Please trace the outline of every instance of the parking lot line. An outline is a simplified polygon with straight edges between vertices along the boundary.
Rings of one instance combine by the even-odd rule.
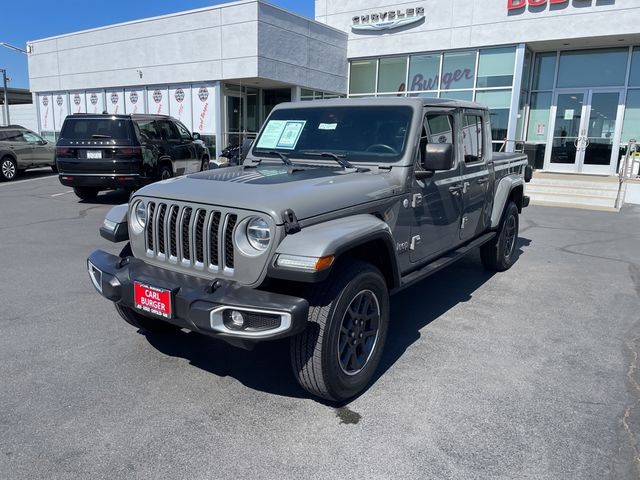
[[[56,197],[70,193],[71,193],[74,191],[72,190],[68,191],[67,191],[55,194],[52,194],[51,197]]]
[[[53,175],[46,175],[48,176],[44,176],[36,178],[27,179],[14,181],[12,182],[6,182],[0,183],[0,187],[5,186],[17,186],[22,184],[23,183],[31,182],[41,180],[55,178],[55,176]]]

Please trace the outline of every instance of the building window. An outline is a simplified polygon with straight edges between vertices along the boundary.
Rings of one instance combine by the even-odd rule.
[[[629,49],[623,48],[621,49],[603,49],[565,52],[561,53],[558,74],[558,88],[569,88],[609,86],[625,86],[628,56]]]
[[[476,96],[476,102],[488,106],[490,110],[490,119],[492,131],[492,138],[496,141],[503,141],[507,139],[511,103],[512,89],[507,90],[495,90],[477,91]]]
[[[552,92],[538,92],[536,93],[532,93],[531,98],[528,129],[527,140],[534,143],[546,143],[548,134],[548,126],[552,96]]]
[[[633,140],[640,141],[640,90],[629,90],[627,95],[625,112],[622,135],[621,138],[621,143],[628,144],[629,140]]]
[[[439,86],[439,81],[441,58],[441,54],[430,54],[428,55],[415,55],[410,57],[409,80],[408,91],[436,91],[436,97]]]
[[[375,93],[376,81],[377,60],[364,60],[351,62],[350,79],[349,92],[352,94],[368,94]]]
[[[629,84],[630,87],[640,87],[640,48],[637,47],[633,49],[630,75]]]
[[[395,57],[391,58],[382,58],[379,62],[378,85],[377,92],[392,92],[394,93],[406,91],[406,79],[407,57]]]
[[[473,90],[466,90],[464,91],[451,91],[441,92],[440,97],[441,98],[451,99],[454,100],[473,101]]]
[[[441,85],[442,90],[473,88],[474,84],[476,59],[477,54],[474,50],[473,52],[456,52],[444,54],[443,63]]]
[[[504,87],[508,87],[512,86],[515,66],[515,49],[511,47],[506,48],[500,48],[480,50],[477,79],[477,88]]]
[[[534,77],[532,90],[549,90],[553,89],[555,76],[557,55],[556,52],[546,53],[536,54]]]

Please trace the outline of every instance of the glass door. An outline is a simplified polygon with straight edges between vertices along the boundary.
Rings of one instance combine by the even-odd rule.
[[[585,128],[586,132],[582,139],[580,146],[582,150],[582,172],[595,174],[614,175],[617,161],[617,155],[621,133],[623,107],[621,100],[622,90],[592,90],[590,93],[588,122]]]
[[[556,92],[551,112],[551,125],[545,161],[545,169],[551,171],[611,175],[615,174],[616,162],[620,139],[623,107],[621,102],[622,89],[590,89],[588,90],[564,91]]]
[[[551,147],[546,149],[545,169],[560,172],[580,172],[581,154],[580,147],[584,130],[583,119],[587,116],[586,107],[588,96],[588,91],[574,91],[566,93],[557,92],[554,99],[551,114],[552,125],[550,129],[548,143]]]

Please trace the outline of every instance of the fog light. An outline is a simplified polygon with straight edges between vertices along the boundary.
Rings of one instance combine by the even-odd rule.
[[[224,312],[224,322],[226,327],[230,329],[237,330],[242,330],[245,326],[245,319],[243,315],[240,311],[232,310],[230,311],[228,310]]]

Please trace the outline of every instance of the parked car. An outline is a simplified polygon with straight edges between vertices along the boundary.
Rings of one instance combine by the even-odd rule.
[[[34,132],[19,125],[0,126],[0,179],[6,181],[14,180],[16,176],[31,168],[51,167],[55,172],[55,148],[54,144],[48,142]]]
[[[362,392],[373,378],[383,351],[389,323],[403,320],[390,317],[390,295],[451,264],[478,247],[485,267],[496,272],[509,269],[517,259],[519,215],[530,202],[523,189],[532,174],[525,155],[492,153],[490,111],[475,103],[440,99],[380,98],[336,100],[282,104],[274,108],[243,165],[185,176],[173,182],[152,184],[136,192],[127,204],[112,208],[100,230],[103,237],[115,242],[128,242],[119,256],[98,250],[87,258],[91,282],[100,294],[113,302],[118,313],[128,323],[147,332],[168,333],[185,327],[249,349],[257,342],[289,337],[293,372],[304,389],[327,400],[344,401]]]
[[[56,159],[60,183],[72,187],[79,198],[86,200],[94,199],[101,190],[124,188],[132,190],[159,180],[200,171],[208,168],[209,158],[208,151],[197,133],[192,135],[182,123],[170,116],[154,115],[139,115],[75,114],[67,117],[62,127],[56,149]]]

